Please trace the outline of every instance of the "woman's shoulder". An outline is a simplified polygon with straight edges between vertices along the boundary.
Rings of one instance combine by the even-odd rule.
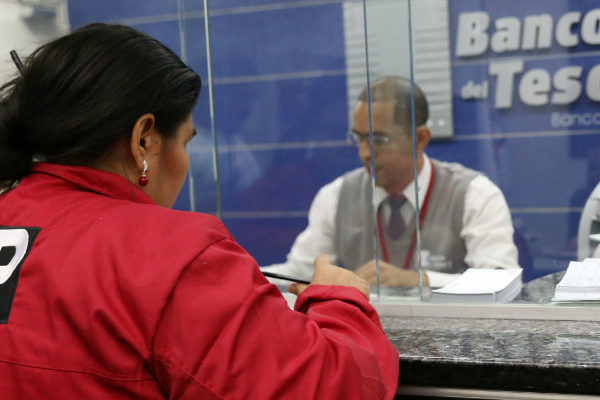
[[[232,236],[219,219],[212,215],[196,212],[175,210],[152,204],[143,204],[120,201],[113,201],[102,213],[102,218],[107,219],[112,227],[111,231],[115,231],[138,243],[141,247],[145,243],[160,247],[171,248],[180,248],[190,246],[199,250],[221,240],[233,240]]]

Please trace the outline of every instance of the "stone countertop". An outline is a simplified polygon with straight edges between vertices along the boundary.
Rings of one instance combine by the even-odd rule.
[[[585,394],[600,394],[600,326],[598,322],[535,320],[451,318],[381,316],[381,322],[389,338],[400,353],[400,384],[451,387]]]
[[[600,323],[596,321],[563,321],[559,320],[426,317],[381,314],[380,318],[385,332],[400,354],[400,384],[454,388],[600,395]],[[546,304],[551,301],[556,284],[563,278],[565,271],[560,271],[526,283],[513,304]],[[422,293],[416,288],[381,288],[382,296],[394,296],[398,295],[419,298]],[[431,290],[424,287],[423,298],[426,304],[431,296]]]

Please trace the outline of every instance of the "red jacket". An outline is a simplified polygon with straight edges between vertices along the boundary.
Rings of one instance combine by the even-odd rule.
[[[7,316],[7,323],[0,323],[0,398],[5,399],[156,399],[163,398],[194,399],[369,399],[394,398],[399,364],[398,354],[383,333],[376,311],[355,288],[311,285],[299,296],[294,310],[290,310],[278,290],[262,276],[255,261],[236,242],[220,222],[212,216],[172,210],[155,205],[151,199],[120,176],[83,167],[70,167],[40,163],[17,187],[0,196],[0,245],[4,239],[0,267],[0,302]]]

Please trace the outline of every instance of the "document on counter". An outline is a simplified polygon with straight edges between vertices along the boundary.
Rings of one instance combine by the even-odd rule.
[[[522,283],[521,277],[522,273],[522,268],[506,269],[485,269],[469,268],[458,278],[440,289],[432,290],[432,302],[457,303],[504,303],[512,301],[521,291]]]
[[[571,261],[563,278],[556,286],[554,299],[552,300],[557,302],[580,301],[600,301],[600,258],[586,258],[581,262]]]

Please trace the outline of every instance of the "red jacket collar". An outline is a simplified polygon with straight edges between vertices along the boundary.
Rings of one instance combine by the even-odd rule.
[[[116,174],[87,167],[77,166],[67,166],[63,165],[39,162],[33,164],[32,171],[35,173],[41,173],[57,177],[63,180],[74,184],[82,188],[117,199],[126,200],[142,203],[156,204],[149,196],[126,179],[121,176]]]

